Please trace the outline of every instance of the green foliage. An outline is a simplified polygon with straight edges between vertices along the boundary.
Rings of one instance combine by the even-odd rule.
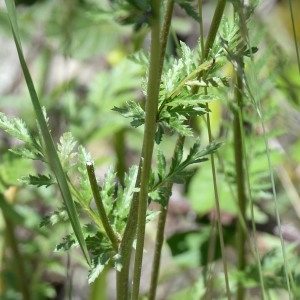
[[[22,141],[31,145],[33,144],[32,138],[30,134],[29,133],[28,129],[25,124],[22,120],[18,118],[12,119],[13,120],[8,119],[6,115],[2,113],[0,113],[0,124],[1,128],[11,135]]]
[[[216,243],[210,245],[211,241],[211,236],[213,233],[211,227],[201,223],[201,230],[196,230],[184,231],[176,233],[168,238],[167,242],[173,255],[178,262],[182,265],[188,265],[193,266],[196,264],[199,266],[207,266],[212,263],[220,259],[222,255],[221,249],[219,241],[218,235],[214,236],[216,239]],[[226,245],[230,245],[234,243],[234,239],[235,229],[233,226],[225,226],[221,229],[223,229],[224,237],[224,241]],[[192,260],[190,259],[191,255],[194,259]]]
[[[138,173],[138,166],[133,166],[129,169],[128,174],[125,174],[124,183],[124,187],[119,185],[116,198],[114,204],[114,213],[113,217],[115,225],[114,226],[117,232],[123,233],[128,216],[129,212],[130,205],[135,192],[136,193],[139,192],[139,189],[135,187],[135,185]]]
[[[287,290],[287,285],[284,273],[284,267],[282,263],[282,250],[277,247],[270,250],[262,256],[261,261],[262,269],[264,273],[266,289],[270,290],[275,289],[280,289]],[[244,273],[239,273],[235,274],[237,280],[244,282],[245,285],[251,287],[259,286],[259,273],[258,269],[257,264],[249,264],[247,268]],[[299,295],[299,290],[298,286],[299,282],[299,261],[294,258],[295,245],[289,245],[287,248],[287,254],[290,261],[293,265],[292,276],[295,284],[295,288],[293,292],[296,297]]]
[[[35,185],[38,187],[39,187],[43,186],[48,187],[51,185],[56,183],[56,181],[51,175],[47,175],[39,174],[37,176],[31,175],[22,177],[20,180],[21,183],[31,185]]]
[[[112,110],[116,111],[123,115],[123,116],[127,118],[131,118],[134,120],[133,121],[129,123],[134,127],[138,127],[144,124],[145,120],[145,113],[141,106],[137,103],[132,101],[131,102],[127,102],[125,108],[122,108],[114,107]]]
[[[134,29],[137,31],[145,24],[150,26],[151,9],[149,0],[145,1],[139,0],[128,0],[124,1],[116,0],[110,0],[113,6],[113,10],[117,20],[123,24],[134,24]]]
[[[116,184],[116,174],[112,168],[109,169],[104,178],[103,184],[99,188],[104,207],[111,226],[120,237],[122,235],[126,224],[132,198],[134,193],[139,191],[135,187],[135,183],[138,171],[138,167],[133,166],[125,176],[123,187]],[[82,229],[87,247],[92,257],[92,266],[89,275],[89,283],[93,282],[99,274],[103,270],[104,266],[109,260],[113,261],[116,269],[120,269],[122,265],[118,255],[103,229],[98,226],[97,227],[98,219],[94,219],[94,223],[86,224]],[[45,217],[40,225],[42,226],[56,225],[60,223],[64,223],[69,219],[64,208],[59,210],[55,210],[52,214]],[[62,242],[55,247],[56,251],[67,251],[74,247],[78,247],[79,245],[74,234],[72,233],[64,237]],[[87,173],[81,180],[82,181],[88,182]],[[104,263],[103,262],[104,256],[106,259]]]
[[[78,194],[78,195],[83,202],[89,204],[92,198],[92,192],[90,186],[90,185],[87,179],[88,177],[86,166],[86,162],[91,161],[92,161],[91,155],[89,154],[83,146],[78,146],[77,160],[78,158],[77,163],[75,168],[77,169],[78,173],[79,186],[77,190]]]
[[[22,224],[24,221],[24,217],[20,214],[8,203],[7,202],[2,193],[0,195],[0,207],[2,212],[9,220],[15,224]]]
[[[299,298],[299,260],[293,247],[282,248],[265,252],[262,256],[251,251],[264,239],[255,228],[255,223],[268,224],[274,203],[290,209],[288,199],[291,190],[297,193],[297,175],[286,172],[272,179],[272,168],[280,164],[291,172],[279,151],[269,151],[267,142],[278,138],[273,121],[285,105],[278,100],[293,96],[294,106],[297,102],[295,71],[286,71],[285,80],[276,78],[282,67],[282,60],[276,46],[271,46],[253,10],[259,1],[250,1],[247,6],[241,7],[241,1],[230,1],[235,10],[234,17],[223,18],[218,33],[205,58],[202,52],[204,41],[200,40],[194,49],[182,41],[174,48],[178,36],[188,41],[190,36],[176,32],[169,34],[166,57],[162,69],[155,120],[155,142],[160,145],[148,181],[141,184],[144,157],[131,157],[141,150],[141,131],[130,128],[116,112],[129,119],[133,128],[144,127],[149,114],[144,101],[149,101],[149,77],[153,56],[143,49],[134,53],[143,44],[147,45],[146,36],[155,22],[152,12],[152,1],[131,0],[91,1],[71,1],[63,8],[58,0],[44,1],[18,10],[18,18],[23,29],[19,31],[13,1],[6,0],[12,31],[21,65],[38,122],[23,109],[25,96],[3,96],[3,111],[13,105],[14,114],[22,106],[22,118],[11,118],[0,112],[0,128],[14,139],[0,143],[1,158],[0,165],[0,230],[6,233],[15,232],[16,245],[20,247],[27,272],[33,267],[39,271],[27,281],[36,299],[55,298],[54,289],[45,283],[37,284],[35,277],[42,278],[41,269],[52,270],[49,252],[42,254],[40,265],[36,253],[49,250],[59,237],[64,236],[54,250],[59,253],[80,247],[90,263],[87,283],[92,283],[109,268],[114,267],[117,273],[117,291],[129,278],[119,276],[130,264],[133,248],[131,240],[135,240],[138,221],[141,217],[139,202],[145,192],[146,204],[156,200],[160,205],[160,210],[148,210],[144,221],[149,222],[158,217],[158,233],[154,245],[163,244],[164,223],[174,183],[184,185],[183,197],[187,196],[197,220],[191,220],[191,231],[181,228],[167,239],[173,262],[181,268],[202,267],[200,279],[172,295],[168,299],[197,299],[211,295],[223,300],[225,288],[222,275],[229,275],[230,293],[235,294],[240,287],[261,289],[262,300],[266,291],[270,300],[278,288]],[[43,54],[36,56],[30,64],[37,73],[37,78],[49,75],[48,71],[56,67],[54,58],[63,54],[80,64],[80,71],[58,83],[42,82],[39,94],[45,103],[50,121],[41,106],[22,51],[21,42],[35,37],[37,23],[44,33],[38,48]],[[235,239],[241,233],[237,230],[242,214],[237,191],[241,179],[236,170],[237,165],[243,166],[246,198],[246,223],[251,220],[254,239],[250,236],[245,243],[250,250],[245,255],[245,268],[238,271],[229,262],[229,269],[219,267],[220,258],[227,261],[220,241],[240,254]],[[22,298],[18,290],[17,270],[10,270],[10,263],[17,257],[11,245],[4,245],[3,257],[9,257],[9,262],[3,262],[4,268],[0,281],[9,287],[1,297]],[[174,4],[180,7],[188,16],[201,23],[196,4],[205,3],[211,8],[215,2],[203,1],[175,0]],[[234,148],[235,129],[237,114],[240,121],[242,150]],[[89,179],[88,166],[93,165],[100,176],[93,187]],[[298,144],[283,149],[288,153],[294,148],[293,158],[285,157],[289,164],[299,161],[297,154]],[[213,223],[197,224],[198,220],[215,220],[216,216],[221,218],[218,231]],[[1,30],[7,29],[8,18],[0,11]],[[101,162],[117,163],[117,168],[107,166],[107,172],[103,176]],[[208,164],[204,164],[214,154],[215,179]],[[181,26],[180,18],[175,13],[171,26],[176,29]],[[83,70],[91,60],[94,65],[86,79]],[[57,203],[55,196],[58,186],[64,202]],[[217,129],[216,141],[211,135],[211,121]],[[168,1],[162,1],[160,11],[165,14]],[[12,200],[7,198],[11,189],[18,191]],[[39,74],[40,63],[47,56],[43,72]],[[281,198],[278,202],[274,193],[276,183]],[[114,238],[108,232],[103,216],[107,219]],[[176,216],[176,220],[190,220],[188,216]],[[97,201],[97,194],[104,206],[100,210]],[[278,86],[284,83],[286,91],[278,91]],[[239,162],[236,153],[242,153],[245,157]],[[19,236],[19,228],[25,229],[26,234]],[[97,156],[95,163],[87,149]],[[141,162],[139,166],[131,165],[132,160]],[[204,13],[204,24],[211,22]],[[29,189],[28,185],[48,188]],[[230,226],[226,222],[227,212],[230,217]],[[243,100],[237,104],[237,93]],[[0,247],[7,241],[0,238]],[[144,141],[150,142],[145,131]],[[241,85],[236,83],[236,76],[241,80]],[[208,130],[210,142],[205,142]],[[50,128],[53,123],[53,138]],[[12,148],[8,153],[7,144]],[[279,213],[277,223],[280,228]],[[122,59],[129,54],[129,59]]]
[[[65,210],[64,206],[53,212],[51,214],[44,217],[43,218],[40,224],[40,227],[52,226],[58,223],[63,223],[67,221],[68,221],[68,215],[66,209]]]
[[[199,150],[200,146],[199,142],[194,143],[185,159],[183,159],[183,143],[182,141],[177,144],[168,172],[167,167],[166,159],[163,153],[159,150],[157,157],[157,165],[158,169],[157,174],[157,180],[155,180],[155,175],[153,174],[151,179],[150,190],[150,196],[153,200],[158,201],[161,205],[165,206],[167,204],[166,200],[170,197],[170,191],[164,186],[168,183],[177,183],[181,184],[186,182],[186,181],[194,172],[188,169],[189,166],[203,162],[208,160],[207,156],[213,154],[223,143],[214,142],[209,145],[203,149]]]
[[[21,183],[17,180],[29,172],[33,170],[33,166],[32,165],[29,161],[22,158],[10,152],[7,152],[1,156],[0,175],[0,192],[5,192],[6,189],[10,186],[19,186],[20,184]]]
[[[9,134],[14,137],[25,143],[25,146],[16,148],[11,150],[13,152],[18,155],[25,157],[23,158],[28,158],[36,160],[43,160],[44,156],[40,141],[34,139],[32,135],[23,120],[16,118],[10,119],[4,114],[0,112],[0,127]]]
[[[200,65],[197,64],[201,59],[200,44],[199,48],[192,51],[186,44],[182,43],[179,51],[180,55],[180,59],[176,60],[170,60],[168,65],[162,75],[162,82],[160,88],[159,105],[157,115],[157,130],[155,139],[157,143],[161,142],[165,128],[169,128],[170,130],[184,136],[193,136],[193,131],[187,123],[188,118],[192,116],[201,116],[209,112],[205,104],[215,98],[200,92],[196,94],[191,93],[192,86],[196,85],[201,86],[218,88],[224,86],[228,86],[228,78],[225,77],[215,76],[225,63],[225,53],[223,48],[218,49],[219,56]],[[114,107],[114,110],[125,116],[133,119],[130,125],[137,127],[144,124],[145,120],[145,111],[139,103],[132,102],[128,102],[126,106],[121,108]],[[137,54],[133,60],[143,66],[149,61],[141,54]],[[199,79],[199,74],[204,74]]]
[[[188,0],[175,0],[175,3],[179,5],[187,14],[188,15],[197,21],[200,22],[200,19],[196,9],[192,6],[192,2],[194,1]]]
[[[60,139],[60,141],[58,145],[58,151],[59,155],[62,165],[63,169],[66,171],[74,166],[72,161],[74,158],[75,154],[71,152],[73,151],[76,144],[71,133],[65,133]]]
[[[94,282],[99,275],[103,270],[105,266],[109,261],[110,259],[109,255],[105,253],[106,254],[102,254],[95,258],[92,262],[92,269],[89,274],[88,277],[88,282],[90,283]]]

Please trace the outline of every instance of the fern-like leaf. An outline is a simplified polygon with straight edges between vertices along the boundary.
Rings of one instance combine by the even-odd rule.
[[[158,180],[156,183],[151,182],[149,195],[152,200],[158,202],[162,205],[166,205],[167,201],[171,194],[171,191],[164,185],[169,182],[172,183],[177,183],[181,184],[186,182],[186,180],[195,172],[187,167],[195,164],[200,163],[208,160],[207,155],[214,153],[223,143],[214,142],[210,144],[202,150],[199,150],[201,144],[197,141],[190,149],[188,154],[184,160],[183,157],[183,142],[178,143],[173,156],[169,170],[167,173],[162,172],[165,158],[161,152],[159,155],[159,159],[161,162],[159,163]],[[166,174],[163,176],[161,175]]]
[[[70,132],[65,132],[60,139],[60,141],[58,144],[58,151],[59,155],[63,168],[66,172],[73,166],[74,166],[74,162],[73,160],[76,154],[73,151],[76,144],[76,142],[74,138]]]
[[[5,114],[0,112],[0,128],[1,128],[9,134],[14,137],[26,143],[27,144],[32,145],[34,144],[33,139],[26,125],[22,119],[16,118],[9,119]]]
[[[86,166],[86,162],[91,161],[92,161],[91,155],[86,150],[83,146],[79,146],[78,149],[78,154],[77,159],[78,157],[77,166],[79,184],[79,188],[78,191],[81,198],[84,202],[89,203],[90,203],[91,200],[93,196],[92,197],[92,192],[88,178],[88,176]]]
[[[93,283],[103,270],[106,264],[110,261],[110,257],[109,253],[104,253],[96,257],[92,260],[91,270],[89,271],[88,278],[88,282],[89,284]]]
[[[187,14],[188,15],[194,19],[198,22],[200,22],[200,18],[197,12],[197,11],[191,4],[192,1],[190,0],[175,0],[175,4],[176,2]]]
[[[71,248],[78,247],[79,244],[78,243],[75,238],[74,234],[69,234],[63,238],[63,242],[59,244],[56,246],[54,251],[56,252],[67,251],[71,249]]]
[[[125,108],[121,108],[115,107],[111,110],[119,112],[122,115],[127,118],[132,118],[133,120],[130,124],[134,127],[138,127],[144,124],[145,120],[145,113],[144,111],[139,104],[133,101],[129,101],[128,103],[127,101]]]
[[[26,176],[22,177],[19,181],[25,184],[34,185],[35,185],[38,187],[45,186],[46,188],[56,183],[56,179],[49,174],[49,175],[38,174],[37,176],[31,175]]]

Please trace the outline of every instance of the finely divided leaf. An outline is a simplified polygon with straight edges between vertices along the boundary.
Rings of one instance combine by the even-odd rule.
[[[79,179],[78,177],[79,183],[79,187],[78,191],[82,200],[89,203],[93,197],[92,192],[89,181],[86,167],[86,163],[89,161],[91,162],[92,160],[91,155],[86,150],[83,146],[79,146],[78,149],[78,155],[77,170],[79,174]]]
[[[123,189],[120,185],[118,188],[118,194],[116,199],[115,202],[114,208],[112,212],[114,216],[115,222],[114,220],[114,225],[117,231],[122,233],[124,229],[126,224],[126,219],[128,215],[130,207],[131,202],[134,194],[135,193],[139,191],[139,189],[135,187],[138,174],[138,166],[132,166],[129,170],[128,174],[125,174],[124,183],[124,187]]]
[[[19,181],[26,184],[35,185],[39,187],[43,186],[48,187],[51,185],[56,183],[56,180],[49,174],[47,178],[47,175],[39,174],[37,176],[31,175],[26,176],[22,177]]]
[[[127,101],[125,108],[121,108],[115,107],[111,110],[119,112],[122,115],[127,118],[132,118],[133,120],[130,124],[134,127],[138,127],[144,124],[145,120],[145,112],[140,105],[140,104],[133,101],[129,101],[128,103]]]
[[[229,87],[230,85],[230,78],[226,77],[212,77],[208,78],[202,78],[199,80],[191,80],[186,82],[185,84],[189,86],[209,87]]]
[[[74,234],[69,234],[63,238],[63,242],[59,244],[56,246],[54,251],[57,252],[65,251],[69,250],[74,247],[77,247],[79,245],[74,236]]]
[[[14,137],[26,143],[26,144],[33,145],[33,140],[31,135],[30,134],[28,129],[22,119],[17,118],[9,119],[5,114],[0,112],[0,128],[1,128],[9,134]]]
[[[183,154],[183,142],[184,141],[180,140],[177,145],[175,151],[175,152],[172,158],[172,161],[169,173],[171,173],[175,171],[176,169],[180,164],[182,160]]]
[[[22,157],[27,158],[33,160],[39,160],[44,161],[44,157],[42,153],[36,150],[26,146],[22,147],[21,147],[10,149],[11,152]]]
[[[158,176],[160,180],[165,177],[166,173],[166,159],[163,153],[161,152],[163,151],[158,151],[157,156],[157,162],[158,172]]]
[[[213,142],[208,145],[203,149],[197,153],[198,158],[199,157],[214,153],[217,149],[223,145],[223,143],[221,142],[217,142],[215,141]]]
[[[116,173],[113,167],[110,167],[105,175],[103,184],[101,188],[100,194],[107,213],[109,215],[111,210],[113,206],[112,204],[114,201],[115,194],[116,190]]]
[[[197,12],[197,11],[191,4],[192,1],[186,0],[175,0],[175,4],[176,2],[187,14],[188,15],[194,19],[198,22],[200,22],[200,18]]]
[[[139,189],[135,187],[136,182],[138,173],[138,166],[134,165],[135,166],[130,167],[128,174],[125,174],[125,177],[124,182],[125,186],[123,192],[122,202],[124,203],[124,208],[126,209],[130,207],[130,204],[134,193],[139,191]]]
[[[76,142],[74,138],[70,132],[67,132],[63,134],[64,135],[60,138],[60,142],[58,144],[58,151],[59,155],[63,168],[66,172],[74,165],[74,161],[72,161],[76,155],[73,151],[76,144]]]
[[[149,65],[149,55],[146,51],[142,50],[139,51],[129,56],[128,58],[134,62],[140,65],[145,69],[148,69]]]
[[[155,135],[155,141],[157,145],[159,145],[162,139],[163,133],[164,135],[164,130],[163,125],[159,123],[157,127],[157,129]]]
[[[169,182],[174,183],[185,183],[188,178],[194,173],[194,170],[187,169],[190,165],[203,162],[208,160],[207,155],[211,154],[215,151],[220,147],[222,143],[214,142],[210,144],[205,148],[199,151],[200,145],[199,140],[191,147],[189,152],[185,159],[183,159],[183,143],[181,140],[178,144],[173,155],[170,168],[168,173],[163,176],[164,172],[158,171],[158,182],[149,184],[150,188],[149,196],[153,200],[165,205],[167,200],[170,196],[171,191],[164,185]],[[157,165],[164,165],[163,158],[159,156],[158,160],[161,161]],[[161,169],[162,167],[158,167]]]
[[[88,283],[90,284],[96,280],[96,279],[103,270],[105,266],[109,261],[110,260],[110,256],[109,253],[104,253],[100,255],[92,260],[92,267],[88,275]]]

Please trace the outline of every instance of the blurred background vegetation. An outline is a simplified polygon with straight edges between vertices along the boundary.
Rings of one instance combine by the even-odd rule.
[[[115,164],[120,180],[130,165],[138,163],[142,133],[140,129],[132,129],[127,121],[111,110],[115,106],[121,106],[129,100],[142,101],[145,97],[140,90],[143,79],[144,70],[130,58],[135,52],[149,47],[149,30],[147,26],[147,15],[130,1],[118,6],[117,1],[65,0],[63,4],[61,0],[16,0],[19,24],[26,58],[36,85],[42,104],[47,110],[53,135],[57,142],[64,132],[70,131],[80,143],[86,146],[96,161],[98,178],[102,178],[109,165]],[[43,217],[61,205],[56,189],[51,188],[25,188],[18,179],[43,167],[12,154],[8,149],[17,146],[19,142],[0,131],[0,188],[2,213],[0,217],[0,291],[1,299],[21,299],[22,281],[30,291],[31,299],[64,299],[69,296],[73,299],[96,299],[92,288],[87,286],[86,271],[80,254],[75,251],[65,254],[53,252],[54,246],[60,242],[59,238],[69,230],[67,223],[56,226],[54,232],[39,227]],[[289,253],[297,253],[300,242],[300,166],[300,116],[299,112],[300,96],[300,79],[288,0],[275,1],[262,1],[252,18],[251,35],[259,49],[256,58],[256,70],[249,69],[250,79],[253,72],[256,79],[251,82],[253,90],[260,95],[275,174],[276,188],[284,239],[297,247],[291,249]],[[208,248],[211,225],[215,220],[213,191],[210,168],[200,167],[185,187],[176,186],[172,198],[166,232],[168,239],[164,252],[166,266],[162,267],[158,299],[199,299],[204,287],[199,273],[208,269]],[[267,159],[260,121],[250,104],[247,113],[248,119],[244,126],[250,130],[247,145],[251,159],[251,184],[255,203],[257,228],[259,233],[257,242],[261,253],[265,253],[264,266],[270,273],[269,284],[271,299],[285,297],[280,255],[275,250],[280,244],[272,197]],[[36,122],[18,61],[8,22],[4,1],[0,1],[0,110],[11,116],[20,116],[32,129],[36,128]],[[237,211],[230,187],[230,180],[232,172],[232,137],[229,126],[231,121],[227,102],[215,101],[210,108],[214,136],[226,143],[218,163],[222,217],[227,251],[231,253]],[[192,47],[196,46],[199,35],[197,23],[176,6],[172,22],[172,35],[167,52],[176,55],[176,43],[179,39]],[[204,26],[207,33],[216,1],[204,1]],[[257,296],[255,288],[258,280],[250,264],[248,273],[243,275],[252,293],[253,300]],[[296,43],[300,41],[300,1],[293,2],[293,12],[296,23]],[[215,294],[206,299],[222,299],[220,292],[224,286],[216,270]],[[198,120],[194,126],[206,144],[203,121]],[[300,280],[300,261],[293,256],[296,277]],[[113,284],[108,284],[107,299],[114,299]],[[153,237],[150,225],[147,237],[149,251]],[[172,150],[172,144],[167,142],[161,146]],[[224,74],[231,74],[229,67],[224,69]],[[217,249],[215,257],[216,261],[221,257]],[[228,9],[228,19],[232,15]],[[225,91],[215,91],[224,95]]]

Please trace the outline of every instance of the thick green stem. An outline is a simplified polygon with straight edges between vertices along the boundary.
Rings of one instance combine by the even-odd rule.
[[[145,110],[146,117],[145,118],[144,135],[142,151],[142,159],[141,182],[139,197],[137,232],[137,239],[133,278],[132,295],[132,300],[137,300],[139,296],[139,291],[144,245],[145,230],[148,193],[148,185],[151,168],[155,134],[156,130],[156,122],[158,102],[160,79],[160,4],[161,0],[152,0],[151,3],[152,10],[151,27],[151,38],[150,61],[147,95]]]
[[[150,162],[152,159],[152,155],[154,142],[154,138],[156,126],[156,120],[158,96],[160,77],[161,72],[160,69],[160,59],[158,56],[160,46],[159,39],[159,18],[156,18],[159,14],[160,1],[157,0],[152,2],[152,35],[150,61],[148,88],[148,98],[146,104],[146,115],[142,155],[139,166],[139,170],[136,182],[136,187],[142,186],[141,179],[142,181],[142,174],[145,170],[149,172],[144,164],[146,147],[152,146],[148,149],[147,157],[150,153],[149,150],[151,150],[151,155]],[[133,197],[127,222],[120,247],[119,252],[122,258],[122,267],[121,271],[117,272],[117,300],[126,300],[129,296],[129,270],[132,251],[132,246],[137,228],[137,224],[140,213],[139,207],[140,199],[144,196],[144,202],[142,209],[143,211],[147,205],[147,195],[144,190],[142,197],[140,193],[135,193]],[[135,276],[135,285],[137,285],[137,273]],[[153,126],[153,129],[149,131],[149,125]],[[148,140],[148,145],[146,146],[145,140]],[[155,88],[157,91],[150,90]],[[146,189],[147,187],[148,181],[146,184]],[[138,280],[138,287],[139,285],[139,278]]]
[[[88,299],[90,300],[101,299],[108,299],[108,284],[107,279],[110,268],[110,267],[106,265],[102,272],[99,275],[96,279],[90,286],[90,291]]]
[[[114,249],[117,251],[119,242],[115,232],[114,231],[111,226],[106,213],[105,210],[101,197],[95,174],[94,167],[92,162],[87,162],[86,165],[87,170],[89,178],[90,184],[94,198],[99,215],[106,233],[112,244]]]
[[[241,220],[238,221],[237,226],[237,236],[236,245],[238,253],[238,268],[241,272],[245,269],[246,263],[246,259],[245,255],[246,251],[246,238],[247,238],[245,230],[243,227],[243,223],[245,220],[247,201],[245,181],[245,176],[244,163],[245,159],[243,151],[243,139],[242,124],[243,116],[242,118],[243,96],[242,92],[243,90],[243,82],[241,77],[241,73],[238,69],[235,76],[237,76],[235,92],[236,98],[236,106],[234,109],[234,120],[233,124],[234,128],[234,156],[235,162],[236,182],[237,188],[238,204],[240,212],[240,216]],[[244,299],[245,291],[243,285],[240,283],[238,287],[236,299],[240,300]],[[240,64],[237,68],[241,68]]]
[[[167,215],[168,207],[168,200],[166,206],[161,206],[160,211],[155,242],[155,247],[152,267],[151,278],[149,293],[149,300],[153,299],[154,300],[156,295],[156,291],[159,273],[161,257],[161,252],[164,240],[164,232]],[[164,19],[164,23],[162,28],[161,41],[161,49],[160,60],[159,69],[160,67],[159,73],[159,77],[161,77],[164,61],[165,54],[169,32],[172,16],[174,5],[173,0],[168,0],[166,7],[166,10]],[[172,183],[167,183],[166,186],[170,192],[172,189]]]

